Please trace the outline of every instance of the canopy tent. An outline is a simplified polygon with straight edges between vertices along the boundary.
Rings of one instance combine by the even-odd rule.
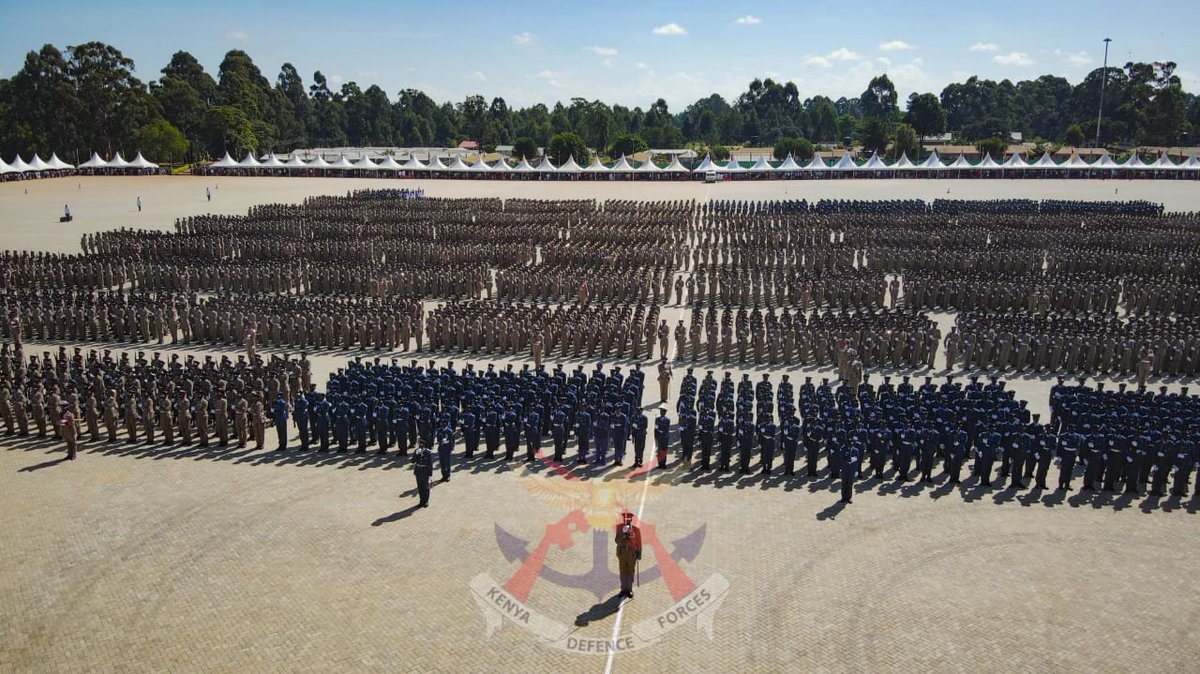
[[[653,161],[653,157],[652,153],[648,153],[646,159],[633,171],[640,174],[651,173],[657,173],[662,171],[663,169],[657,166]]]
[[[514,167],[513,172],[518,173],[529,173],[534,172],[534,168],[529,164],[526,158],[523,155],[521,159],[516,167]]]
[[[544,156],[540,164],[536,167],[536,171],[540,173],[556,173],[558,170],[553,163],[549,156]]]
[[[731,158],[727,161],[726,165],[722,167],[718,167],[718,171],[725,173],[743,173],[747,172],[747,169],[741,166],[739,162]]]
[[[1149,166],[1144,162],[1143,162],[1139,154],[1135,150],[1126,162],[1122,166],[1126,169],[1139,169],[1146,168]]]
[[[839,171],[852,171],[857,170],[861,167],[855,162],[848,151],[844,151],[842,156],[838,160],[831,168],[832,170]]]
[[[59,159],[58,152],[53,152],[50,155],[49,167],[55,170],[69,170],[75,168],[67,163]]]
[[[936,150],[933,150],[927,158],[916,167],[925,170],[941,170],[946,168],[942,162]]]
[[[109,161],[108,166],[114,168],[125,168],[129,166],[129,162],[122,157],[119,150],[115,155],[113,159]]]
[[[975,168],[965,157],[962,153],[951,164],[946,167],[947,169],[958,170],[970,170]]]
[[[1056,169],[1060,167],[1058,165],[1053,159],[1049,152],[1047,150],[1037,161],[1029,165],[1029,168],[1034,169]]]
[[[908,159],[906,152],[902,152],[901,157],[890,167],[894,170],[910,170],[914,168],[914,164]]]
[[[1121,167],[1121,165],[1115,161],[1107,151],[1103,151],[1099,158],[1091,166],[1095,168],[1112,169],[1117,169]]]
[[[1071,156],[1059,168],[1078,169],[1088,169],[1092,166],[1084,160],[1077,153],[1072,152]]]
[[[1028,168],[1028,163],[1023,159],[1019,153],[1014,153],[1009,156],[1009,158],[1000,164],[1002,168],[1011,170],[1015,169],[1019,170]]]
[[[492,167],[492,172],[507,173],[511,173],[514,169],[502,155]]]
[[[627,173],[633,171],[633,167],[629,164],[624,155],[622,155],[610,168],[610,172],[617,173]]]
[[[258,168],[263,165],[255,158],[251,152],[247,152],[246,156],[238,163],[238,166],[244,168]]]
[[[473,173],[484,173],[491,172],[492,168],[487,164],[482,155],[478,155],[477,161],[467,167],[465,171]]]
[[[148,160],[143,156],[142,152],[139,151],[134,160],[130,161],[129,165],[131,168],[144,169],[155,169],[159,168],[159,165]]]
[[[290,159],[283,163],[283,166],[290,170],[295,169],[307,169],[311,166],[303,161],[298,154],[293,154]]]
[[[713,171],[717,170],[721,167],[714,163],[711,158],[711,155],[706,155],[699,165],[695,168],[693,172],[702,173],[712,170]]]
[[[410,154],[407,160],[402,164],[397,164],[394,158],[390,155],[385,156],[384,160],[379,167],[386,169],[410,171],[415,172],[428,170],[428,167],[417,159],[415,154]]]
[[[355,169],[374,171],[379,170],[380,166],[371,160],[368,155],[364,152],[359,159],[352,164]]]
[[[1168,154],[1164,151],[1150,167],[1156,169],[1165,169],[1172,170],[1178,168],[1178,165],[1171,160]]]
[[[211,164],[209,168],[236,168],[239,164],[234,160],[233,160],[227,151],[224,156],[219,160]],[[90,161],[81,166],[91,167],[90,166],[92,160],[88,160]],[[100,159],[95,153],[93,156],[93,160]],[[100,164],[97,166],[103,166],[106,164]]]
[[[1184,168],[1194,170],[1200,169],[1200,158],[1195,155],[1191,155],[1184,163],[1180,164],[1180,168]]]
[[[280,160],[276,154],[272,151],[266,157],[261,164],[266,168],[281,168],[286,165]]]
[[[801,168],[795,161],[793,156],[790,152],[783,161],[777,166],[775,170],[780,172],[789,171],[799,171]]]
[[[33,168],[22,159],[18,153],[11,164],[12,168],[19,172],[24,173],[33,171]]]
[[[401,164],[397,163],[395,159],[390,153],[384,156],[382,161],[377,164],[377,169],[383,171],[400,171],[405,169]]]
[[[8,174],[13,173],[18,173],[18,171],[12,167],[1,158],[0,159],[0,175]]]
[[[322,155],[318,153],[313,159],[307,162],[307,167],[315,169],[327,169],[331,167],[330,163],[324,159]]]
[[[356,168],[348,159],[345,154],[341,154],[338,160],[334,162],[330,166],[330,168],[340,170],[352,170]]]
[[[879,157],[877,152],[874,152],[865,164],[860,167],[865,170],[882,170],[892,168]]]
[[[575,160],[573,155],[569,156],[568,160],[558,167],[558,173],[564,173],[575,174],[579,173],[583,170]]]
[[[600,160],[598,156],[594,156],[592,162],[587,167],[583,169],[583,172],[594,173],[607,173],[609,170]]]
[[[991,157],[990,152],[985,154],[984,158],[980,162],[975,168],[983,170],[990,170],[999,169],[1002,167]]]
[[[35,153],[35,154],[29,164],[31,170],[36,171],[44,171],[51,170],[50,166]]]
[[[446,167],[446,170],[452,172],[465,172],[469,170],[469,167],[465,164],[460,156],[456,155],[450,165]]]
[[[442,162],[440,158],[436,156],[431,156],[427,163],[426,168],[432,171],[445,171],[448,167],[444,164]]]
[[[675,173],[690,173],[689,169],[681,163],[678,154],[673,155],[671,163],[667,167],[663,169],[664,172]]]
[[[753,173],[774,172],[775,168],[768,162],[765,156],[760,156],[756,162],[747,170]]]
[[[827,170],[829,167],[818,153],[814,153],[808,164],[804,165],[804,169],[811,171],[822,170]]]

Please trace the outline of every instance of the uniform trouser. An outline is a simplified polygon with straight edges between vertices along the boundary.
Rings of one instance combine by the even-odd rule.
[[[635,465],[641,465],[644,459],[645,443],[646,439],[644,435],[637,436],[635,435],[633,440],[634,448],[634,461]]]
[[[774,445],[766,443],[760,442],[760,458],[763,472],[769,473],[773,467],[774,453]]]
[[[328,424],[318,423],[317,428],[317,435],[320,445],[320,451],[324,452],[329,450],[330,441],[329,428]]]
[[[378,421],[375,425],[375,441],[381,452],[386,452],[390,446],[389,429],[386,421]]]
[[[75,459],[77,452],[77,439],[72,435],[65,438],[68,459],[73,460]]]
[[[949,479],[951,483],[958,483],[960,480],[963,457],[955,456],[948,459],[948,471],[950,475]]]
[[[307,450],[308,448],[310,436],[309,431],[310,431],[308,419],[305,417],[296,418],[296,423],[298,430],[301,445],[301,449]]]
[[[541,445],[541,436],[535,436],[527,439],[526,448],[526,461],[531,462],[535,460]]]
[[[519,436],[505,437],[505,456],[506,460],[512,460],[519,445],[520,441]]]
[[[464,443],[466,455],[468,458],[472,457],[478,449],[479,443],[479,437],[476,431],[470,435],[464,434]]]
[[[665,467],[668,461],[668,447],[669,439],[664,435],[660,435],[656,434],[655,439],[657,463],[659,467]]]
[[[278,422],[275,424],[278,440],[278,449],[285,449],[287,446],[287,426],[286,422]]]
[[[713,437],[709,435],[707,436],[702,436],[700,441],[701,455],[701,468],[705,470],[709,468],[713,445]]]
[[[850,502],[852,498],[854,481],[853,477],[854,473],[853,469],[849,469],[842,470],[841,491],[841,499],[845,502]]]
[[[419,473],[416,477],[417,487],[419,498],[419,503],[423,505],[428,503],[430,495],[430,477]]]
[[[994,459],[987,460],[977,459],[975,466],[975,470],[981,485],[990,485],[991,479],[992,467]]]
[[[589,449],[589,444],[590,436],[585,435],[577,436],[577,463],[585,463],[587,460]]]
[[[562,462],[565,455],[566,443],[566,439],[565,435],[560,438],[554,439],[554,458],[555,462],[560,463]],[[470,451],[468,446],[468,452]]]
[[[1045,483],[1050,465],[1050,460],[1039,460],[1035,472],[1035,487],[1042,489],[1046,489],[1047,487]]]
[[[636,557],[618,557],[621,592],[628,593],[632,592],[636,570]]]
[[[797,455],[798,445],[785,442],[783,448],[783,453],[784,471],[787,476],[793,474],[795,462]]]
[[[719,466],[720,470],[728,470],[730,467],[731,456],[733,441],[732,436],[722,436],[719,440]]]
[[[627,436],[615,435],[612,442],[614,457],[614,461],[618,463],[622,462],[626,453],[627,445]]]
[[[1062,459],[1060,465],[1058,489],[1069,489],[1076,462],[1074,458]]]
[[[691,463],[694,450],[694,437],[692,437],[681,433],[681,452],[683,460],[687,463]]]
[[[819,449],[819,445],[814,443],[805,445],[807,474],[810,476],[816,476],[818,473]]]
[[[608,450],[609,440],[608,435],[599,435],[595,437],[595,457],[594,462],[598,464],[602,464],[606,462]]]
[[[451,472],[451,456],[454,445],[448,444],[441,444],[438,449],[438,459],[442,480],[448,480]]]
[[[487,458],[493,458],[499,447],[499,438],[492,436],[485,436],[485,443],[487,448],[487,452],[486,454]]]

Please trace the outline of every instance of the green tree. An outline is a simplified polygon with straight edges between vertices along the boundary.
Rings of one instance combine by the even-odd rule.
[[[884,119],[879,117],[867,117],[863,122],[859,130],[859,140],[865,152],[872,153],[877,152],[881,154],[885,152],[889,143],[888,125]]]
[[[247,152],[252,152],[257,149],[258,141],[254,134],[251,122],[246,117],[245,112],[236,107],[219,105],[209,108],[206,114],[204,128],[204,142],[210,156],[221,157],[226,152],[238,159]]]
[[[649,149],[649,147],[645,140],[639,135],[628,133],[621,133],[606,150],[609,157],[614,157],[626,156]]]
[[[920,155],[920,146],[916,130],[910,124],[900,123],[895,130],[895,138],[889,155],[890,159],[895,160],[899,159],[901,155],[906,155],[911,159],[918,159]]]
[[[163,162],[174,163],[183,159],[188,153],[189,141],[181,131],[166,120],[159,118],[141,128],[137,136],[137,147],[153,160]]]
[[[572,132],[563,132],[555,135],[551,140],[547,150],[547,156],[551,158],[555,165],[560,165],[572,157],[581,165],[586,165],[591,159],[587,144],[581,136]]]
[[[908,99],[908,108],[905,120],[917,134],[922,145],[926,137],[943,133],[946,125],[947,116],[937,96],[931,93],[918,94],[914,92]]]
[[[801,137],[786,137],[778,141],[774,146],[773,155],[778,160],[783,160],[790,154],[793,156],[794,160],[798,162],[810,160],[815,151],[814,145],[806,139]]]
[[[145,87],[133,74],[134,63],[114,47],[100,42],[89,42],[69,48],[70,56],[67,67],[81,107],[76,123],[83,144],[98,149],[112,151],[131,148],[136,131],[162,112]]]
[[[1008,142],[1003,136],[993,136],[981,140],[976,143],[976,147],[980,155],[989,155],[996,161],[1003,161],[1008,147]]]
[[[898,113],[897,94],[893,84],[885,73],[872,79],[867,88],[859,97],[863,118],[877,118],[889,123],[894,120]]]
[[[710,155],[714,160],[727,161],[730,157],[730,151],[728,147],[724,145],[715,145],[710,148]]]
[[[513,148],[513,156],[526,159],[532,159],[538,155],[538,144],[531,138],[527,136],[523,136],[516,139]]]
[[[1079,124],[1073,124],[1067,128],[1063,138],[1064,144],[1068,146],[1077,147],[1082,146],[1086,141],[1086,137],[1085,133]]]

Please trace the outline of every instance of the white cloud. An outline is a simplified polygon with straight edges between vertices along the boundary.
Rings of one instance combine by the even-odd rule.
[[[668,35],[672,36],[677,35],[686,35],[686,30],[677,23],[671,22],[654,28],[652,32],[657,35]]]
[[[591,46],[585,48],[585,49],[603,57],[610,57],[615,56],[619,53],[617,49],[609,47]]]
[[[741,25],[757,25],[762,23],[762,19],[758,17],[751,15],[747,15],[737,18],[735,21],[736,24]]]
[[[893,40],[891,41],[885,42],[879,45],[879,49],[885,51],[901,51],[914,49],[915,46],[900,40]]]
[[[344,81],[344,77],[339,74],[330,74],[327,79],[328,83],[332,85],[341,85]]]
[[[993,61],[1002,65],[1029,66],[1036,62],[1025,52],[1009,52],[1011,53],[997,55],[993,57]]]
[[[228,41],[240,42],[244,44],[250,42],[250,36],[247,31],[239,29],[239,30],[230,31],[225,34],[225,39]]]
[[[982,51],[991,52],[999,51],[999,45],[995,43],[989,43],[977,42],[970,47],[968,51],[978,52]]]
[[[478,70],[471,73],[469,77],[471,79],[478,82],[484,82],[488,79],[486,75],[481,71]]]
[[[535,40],[535,34],[528,32],[521,32],[523,33],[516,34],[512,36],[512,42],[516,45],[521,46],[525,46],[533,44]]]
[[[1065,54],[1065,58],[1068,64],[1078,67],[1087,66],[1093,62],[1091,58],[1086,51],[1080,51],[1078,52]]]
[[[561,88],[563,85],[563,80],[566,74],[566,72],[546,69],[537,73],[534,77],[543,81],[548,85],[555,88]]]
[[[826,68],[831,67],[834,61],[857,61],[861,59],[860,55],[844,47],[835,50],[827,54],[819,56],[810,55],[805,58],[803,62],[805,65],[822,67]]]
[[[891,67],[892,63],[891,59],[884,57],[876,57],[875,62],[879,64],[885,68]]]

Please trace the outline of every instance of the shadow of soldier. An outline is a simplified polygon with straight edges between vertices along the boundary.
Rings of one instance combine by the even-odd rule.
[[[413,504],[407,508],[396,512],[390,515],[379,518],[371,524],[377,527],[387,523],[395,522],[409,517],[414,513],[421,508],[420,504]]]
[[[835,519],[837,515],[848,505],[843,501],[839,500],[823,510],[816,515],[816,519],[820,521],[831,520]]]
[[[618,594],[610,597],[602,602],[595,604],[587,610],[576,617],[574,625],[578,627],[585,627],[591,622],[604,619],[618,612],[622,602],[623,597]]]

